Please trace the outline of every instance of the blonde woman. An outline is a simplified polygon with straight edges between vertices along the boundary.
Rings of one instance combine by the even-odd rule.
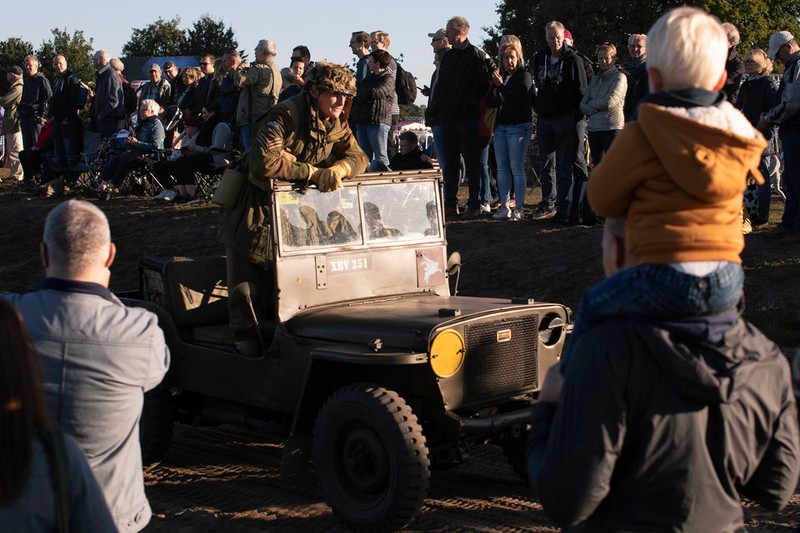
[[[494,133],[494,146],[497,165],[497,181],[501,205],[492,218],[499,219],[521,220],[525,218],[523,210],[527,185],[524,163],[531,135],[532,123],[531,106],[529,94],[532,83],[531,75],[525,70],[523,53],[518,39],[507,41],[500,49],[500,68],[492,72],[492,81],[496,87],[491,90],[487,100],[488,107],[498,108]],[[510,192],[512,180],[516,197],[516,207],[512,210],[510,206]]]
[[[777,86],[770,76],[773,64],[762,49],[752,49],[744,56],[745,74],[745,80],[740,87],[735,105],[755,127],[762,116],[778,103],[777,98]],[[770,183],[768,179],[769,173],[766,166],[766,159],[763,157],[759,168],[766,180],[765,184],[757,185],[757,213],[751,217],[751,224],[755,227],[768,223],[771,194]],[[767,140],[771,140],[773,133],[771,128],[762,131]]]

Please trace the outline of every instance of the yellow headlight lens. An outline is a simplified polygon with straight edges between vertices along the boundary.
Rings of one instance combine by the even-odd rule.
[[[463,363],[466,354],[464,338],[457,331],[449,329],[438,334],[432,342],[430,360],[431,367],[437,377],[444,378],[451,377],[459,371]]]

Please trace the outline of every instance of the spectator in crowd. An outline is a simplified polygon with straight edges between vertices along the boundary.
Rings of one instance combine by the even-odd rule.
[[[726,21],[722,26],[726,33],[728,41],[728,52],[726,66],[727,80],[723,89],[727,97],[729,102],[734,102],[742,80],[745,70],[744,62],[738,57],[736,48],[740,41],[740,36],[739,31],[735,25]]]
[[[236,119],[235,115],[238,104],[239,94],[240,90],[236,83],[235,71],[240,67],[241,61],[241,57],[237,50],[231,49],[226,52],[223,56],[219,76],[219,82],[216,86],[212,101],[210,105],[210,110],[231,126],[232,130],[235,128]]]
[[[615,314],[591,329],[576,343],[573,363],[563,378],[555,365],[547,374],[531,417],[532,428],[528,443],[528,473],[544,509],[558,525],[570,531],[745,531],[741,499],[742,495],[771,510],[780,510],[794,493],[800,471],[796,409],[787,359],[774,343],[733,311],[700,319],[679,314],[670,320]],[[612,277],[638,263],[625,239],[624,219],[606,219],[602,255],[605,274]]]
[[[54,126],[52,122],[47,122],[42,128],[36,142],[33,147],[19,151],[19,159],[23,169],[23,173],[25,177],[23,183],[27,186],[34,188],[55,179],[50,162],[53,156],[54,151],[53,140],[53,132]]]
[[[372,51],[379,50],[385,50],[387,53],[391,43],[390,36],[387,32],[381,31],[375,31],[370,34],[370,43]],[[396,90],[393,90],[391,109],[391,121],[390,128],[393,128],[399,121],[399,115],[400,111],[398,101]],[[391,60],[388,69],[392,82],[392,87],[395,87],[398,68],[395,58],[390,55]],[[394,155],[396,149],[393,144],[387,136],[387,154],[390,156]]]
[[[115,71],[119,77],[123,88],[123,102],[125,115],[126,129],[132,128],[134,115],[138,107],[138,95],[136,91],[128,81],[123,74],[125,67],[123,62],[117,58],[111,58],[109,65]]]
[[[371,72],[368,65],[368,58],[370,42],[370,36],[367,32],[361,31],[352,32],[349,44],[351,51],[358,59],[355,69],[355,76],[357,84],[363,81]]]
[[[276,179],[314,183],[323,193],[337,189],[344,179],[356,177],[366,169],[368,161],[342,117],[348,98],[356,95],[355,79],[346,67],[321,61],[310,71],[302,95],[288,99],[270,109],[250,151],[248,181],[244,183],[232,208],[224,210],[220,226],[220,236],[226,250],[228,285],[234,296],[240,283],[252,283],[261,294],[254,297],[256,312],[261,318],[274,316],[272,270],[268,262],[268,238],[272,216],[267,195],[270,194],[269,180]],[[231,296],[229,307],[235,342],[241,354],[258,355],[260,351],[250,312],[242,307],[237,298]]]
[[[610,43],[606,43],[597,47],[597,58],[600,72],[589,81],[587,89],[581,101],[581,111],[588,116],[588,136],[592,166],[598,165],[602,159],[603,154],[609,149],[612,143],[624,126],[624,102],[627,89],[627,79],[623,73],[616,68],[616,47]]]
[[[490,80],[484,53],[468,41],[469,23],[465,18],[458,16],[450,19],[446,26],[446,35],[452,47],[442,58],[437,74],[436,87],[437,96],[431,104],[433,113],[441,117],[444,165],[445,216],[452,219],[459,214],[457,195],[460,178],[460,158],[464,159],[469,190],[469,197],[464,218],[471,219],[481,215],[480,206],[481,166],[479,154],[477,126],[480,110],[480,101],[486,93]]]
[[[744,58],[745,76],[742,84],[739,89],[736,105],[748,119],[753,126],[757,126],[762,115],[767,113],[777,102],[777,95],[778,87],[771,77],[772,67],[772,62],[761,48],[748,51]],[[768,168],[769,155],[765,151],[759,169],[764,177],[766,182],[757,186],[757,213],[751,213],[750,220],[753,227],[762,226],[768,222],[771,199],[771,187]],[[760,132],[771,142],[774,133],[771,127]]]
[[[42,384],[41,358],[36,352],[17,311],[8,301],[0,298],[0,470],[3,474],[0,484],[0,523],[5,531],[117,531],[103,494],[82,452],[73,438],[53,429],[46,410]],[[62,490],[67,490],[68,523],[63,523],[59,505]],[[63,471],[67,478],[59,483],[53,473]]]
[[[780,60],[785,66],[777,97],[778,102],[759,122],[759,130],[764,131],[776,124],[779,128],[779,136],[782,144],[784,157],[783,180],[783,188],[786,198],[781,222],[775,230],[775,234],[788,244],[800,244],[800,63],[800,47],[791,33],[787,31],[779,31],[772,35],[769,42],[770,48],[768,56]]]
[[[430,157],[424,154],[420,148],[418,136],[413,131],[404,131],[399,134],[399,152],[393,156],[390,162],[390,168],[394,171],[425,169],[432,169],[433,167]]]
[[[494,150],[497,167],[497,181],[501,205],[492,218],[499,219],[524,220],[523,210],[527,181],[524,165],[531,136],[532,122],[530,99],[529,95],[532,85],[532,78],[524,67],[525,63],[521,46],[518,40],[505,43],[500,50],[500,68],[492,73],[494,88],[490,93],[487,105],[498,109],[494,131]],[[516,194],[516,207],[512,210],[510,206],[510,194],[512,183]]]
[[[187,131],[191,126],[198,131],[194,142],[182,146],[181,155],[174,163],[174,173],[178,195],[175,199],[175,203],[185,203],[194,199],[196,192],[196,173],[212,170],[214,167],[219,168],[227,164],[233,147],[233,136],[229,126],[209,111],[204,109],[202,113],[203,120],[193,117],[186,118]]]
[[[351,115],[352,120],[357,126],[356,134],[359,145],[370,161],[370,171],[384,171],[389,169],[389,159],[387,151],[388,138],[391,122],[392,102],[395,89],[389,65],[392,60],[391,55],[384,50],[376,49],[369,54],[368,64],[371,73],[367,78],[357,85],[357,93],[354,99]]]
[[[596,168],[588,185],[588,199],[598,215],[608,218],[626,217],[626,242],[638,262],[635,268],[626,269],[590,290],[580,304],[573,331],[560,362],[564,368],[571,362],[573,347],[584,331],[608,316],[625,313],[629,316],[646,316],[663,320],[714,315],[734,310],[742,296],[744,275],[740,255],[744,245],[741,220],[742,199],[748,178],[764,181],[757,169],[766,142],[746,118],[727,101],[721,91],[726,78],[725,66],[726,36],[717,20],[700,9],[684,7],[672,10],[656,21],[648,35],[649,48],[648,71],[652,93],[641,102],[637,121],[627,125]],[[681,35],[694,35],[704,43],[703,47],[680,47]]]
[[[306,80],[310,70],[315,65],[311,60],[311,53],[308,47],[304,45],[299,45],[293,48],[291,57],[290,66],[291,68],[295,62],[302,62],[304,66],[302,77],[304,81]]]
[[[139,105],[139,121],[135,133],[127,137],[125,144],[126,150],[109,159],[108,164],[104,169],[99,190],[99,198],[104,201],[109,201],[123,183],[126,177],[131,171],[141,167],[145,164],[142,158],[146,153],[164,149],[165,135],[164,127],[158,117],[160,108],[156,101],[151,99],[143,99]]]
[[[19,153],[22,149],[22,135],[16,111],[21,98],[23,85],[22,78],[22,69],[18,66],[11,66],[6,71],[6,79],[10,86],[8,91],[0,99],[0,106],[6,110],[2,120],[3,134],[5,138],[5,150],[7,163],[10,169],[9,179],[13,181],[23,181],[24,173],[19,158]]]
[[[575,160],[573,166],[573,182],[577,188],[587,182],[589,177],[588,162],[587,138],[588,124],[587,119],[584,113],[580,112],[576,125],[577,143]],[[574,51],[582,63],[586,75],[587,85],[594,76],[593,62],[586,55],[582,53],[575,47],[573,37],[570,31],[565,28],[564,33],[564,46],[569,48]]]
[[[139,434],[139,425],[145,392],[157,386],[165,375],[169,362],[169,352],[155,314],[142,308],[125,306],[108,288],[111,266],[117,252],[111,240],[108,222],[102,211],[88,202],[70,200],[55,207],[47,216],[40,252],[46,277],[32,293],[3,295],[18,309],[44,362],[44,387],[48,411],[55,424],[73,437],[88,459],[89,464],[102,489],[117,528],[122,532],[134,532],[146,527],[151,517],[151,510],[145,495]]]
[[[67,181],[73,181],[76,177],[69,174],[68,168],[78,163],[83,141],[83,128],[81,120],[78,114],[80,110],[80,81],[76,74],[69,68],[65,57],[59,54],[55,56],[53,64],[57,74],[52,85],[53,93],[48,112],[48,121],[52,122],[53,130],[54,156],[52,164],[53,168],[66,173]]]
[[[431,127],[433,135],[437,158],[443,175],[446,168],[446,163],[443,153],[442,122],[438,110],[440,106],[434,103],[434,99],[438,97],[438,93],[435,89],[441,60],[445,53],[452,48],[445,34],[444,27],[434,33],[427,35],[432,38],[431,44],[434,51],[434,62],[435,68],[432,74],[429,88],[424,87],[421,91],[424,96],[428,97],[428,104],[425,110],[424,118],[426,126]]]
[[[166,81],[168,81],[171,88],[171,98],[170,105],[176,105],[176,100],[182,91],[182,80],[180,76],[180,69],[171,61],[169,60],[164,62],[162,67],[163,77]]]
[[[201,73],[200,69],[196,67],[186,67],[180,74],[181,83],[179,86],[180,94],[178,94],[174,105],[181,110],[183,117],[196,116],[200,113],[200,109],[196,109],[197,101],[195,97]]]
[[[243,151],[250,148],[252,132],[256,132],[256,126],[269,110],[273,106],[277,103],[282,85],[282,80],[279,69],[274,60],[277,54],[277,46],[272,40],[262,39],[258,43],[255,49],[255,63],[244,69],[234,70],[234,84],[240,91],[236,117],[239,147]]]
[[[634,120],[636,109],[639,103],[649,92],[646,61],[646,50],[647,36],[644,34],[631,34],[628,40],[629,57],[622,63],[621,68],[622,72],[627,76],[627,89],[625,98],[624,113],[626,123]]]
[[[281,93],[279,97],[279,102],[298,94],[302,91],[304,82],[303,77],[305,69],[305,64],[301,61],[293,61],[292,66],[281,69],[281,73],[283,81]]]
[[[573,167],[575,163],[578,143],[577,122],[582,119],[580,103],[587,86],[586,73],[582,61],[573,50],[564,44],[564,26],[560,21],[550,21],[545,28],[547,46],[536,53],[533,63],[534,71],[534,82],[537,88],[533,103],[537,116],[537,135],[541,160],[542,200],[532,216],[535,220],[556,217],[558,223],[569,223],[567,194],[573,179]]]
[[[153,100],[157,102],[161,109],[165,109],[172,104],[172,87],[170,81],[162,76],[161,67],[156,63],[152,63],[148,71],[149,81],[142,85],[138,90],[140,102],[146,99]]]
[[[46,120],[48,104],[52,93],[50,83],[44,75],[39,70],[39,62],[35,55],[29,55],[24,58],[23,66],[27,74],[23,81],[23,86],[21,99],[17,107],[17,113],[22,134],[22,143],[23,149],[29,149],[34,146],[42,127]]]
[[[110,66],[110,54],[104,50],[100,50],[95,53],[94,64],[97,72],[96,77],[96,86],[92,108],[92,113],[94,130],[100,133],[101,138],[109,137],[125,127],[125,114],[124,97],[121,78]]]
[[[190,105],[194,116],[199,116],[201,110],[209,104],[209,95],[211,91],[214,80],[214,74],[215,56],[210,54],[206,54],[201,57],[199,67],[201,76],[200,77],[194,95],[194,102]]]

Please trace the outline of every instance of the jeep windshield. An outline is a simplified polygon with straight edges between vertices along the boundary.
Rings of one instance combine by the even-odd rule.
[[[282,252],[298,252],[313,249],[337,247],[354,247],[372,245],[390,245],[413,242],[432,242],[442,239],[436,179],[395,182],[378,182],[360,181],[354,184],[347,184],[334,192],[322,193],[316,189],[296,190],[280,190],[276,192],[276,201],[280,248]]]

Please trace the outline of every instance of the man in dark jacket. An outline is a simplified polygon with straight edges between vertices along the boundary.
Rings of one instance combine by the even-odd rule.
[[[563,380],[556,365],[548,373],[532,414],[532,428],[528,445],[528,473],[545,511],[568,531],[742,531],[744,527],[740,496],[747,496],[770,510],[781,510],[794,492],[800,470],[797,418],[788,362],[777,346],[733,310],[718,315],[663,322],[641,318],[613,317],[589,330],[576,342],[574,356]],[[603,240],[603,265],[608,276],[635,263],[625,246],[623,219],[607,219]]]
[[[82,124],[79,116],[80,80],[68,66],[66,59],[63,55],[57,55],[53,62],[57,75],[53,81],[53,94],[48,114],[48,120],[53,122],[54,159],[53,164],[53,170],[65,169],[78,162],[78,157],[82,148],[82,137],[83,133]]]
[[[100,133],[101,138],[107,138],[125,127],[125,115],[124,96],[121,79],[114,69],[110,68],[110,54],[104,50],[100,50],[95,53],[94,60],[96,71],[96,87],[93,104],[93,123],[96,131]]]
[[[565,45],[563,24],[557,21],[550,21],[545,28],[548,46],[538,51],[534,58],[533,80],[537,90],[533,103],[537,116],[537,131],[541,163],[542,200],[532,216],[536,219],[556,217],[559,222],[568,222],[567,194],[573,179],[573,171],[578,143],[577,122],[581,119],[580,102],[587,86],[586,74],[582,61],[571,48]]]
[[[446,25],[445,34],[452,47],[444,56],[438,71],[435,90],[438,95],[431,105],[437,107],[432,112],[441,116],[442,126],[443,155],[445,160],[444,171],[445,215],[451,219],[458,214],[457,195],[460,175],[460,157],[464,158],[469,189],[469,198],[464,218],[474,218],[480,216],[480,192],[481,166],[479,154],[477,123],[480,113],[480,101],[486,93],[489,85],[489,74],[484,53],[468,41],[469,23],[462,17],[453,17]]]
[[[626,123],[632,121],[635,115],[635,111],[639,103],[647,94],[649,90],[646,61],[646,42],[647,38],[646,34],[632,34],[629,38],[628,43],[629,57],[621,64],[621,70],[627,77],[627,88],[624,106],[624,114]]]
[[[721,25],[726,33],[728,40],[729,54],[726,63],[727,80],[723,89],[727,97],[728,101],[732,103],[736,100],[736,96],[745,73],[745,69],[743,61],[738,57],[736,48],[740,41],[740,35],[738,30],[734,24],[726,22]]]
[[[25,59],[23,65],[27,75],[24,79],[21,100],[17,108],[17,112],[22,133],[23,150],[31,150],[35,144],[45,120],[49,100],[52,94],[50,83],[44,75],[39,72],[39,62],[35,55],[28,55]]]

